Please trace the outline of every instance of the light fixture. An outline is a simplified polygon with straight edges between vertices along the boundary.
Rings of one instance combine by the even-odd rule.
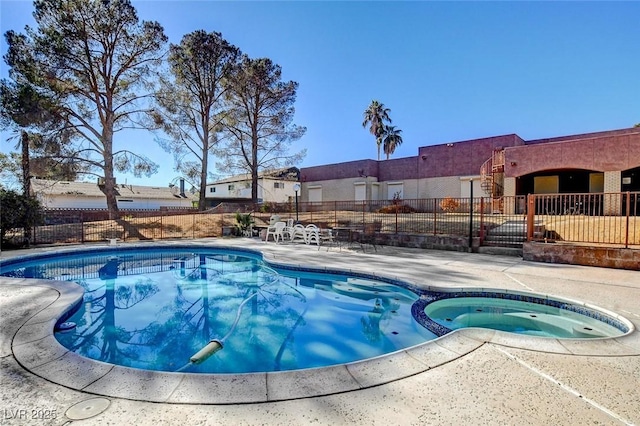
[[[296,222],[297,224],[299,220],[298,197],[298,193],[300,190],[301,186],[299,182],[297,182],[293,185],[293,190],[295,191],[295,195],[296,215]]]

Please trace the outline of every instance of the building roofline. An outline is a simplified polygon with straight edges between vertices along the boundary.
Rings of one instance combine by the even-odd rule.
[[[32,192],[50,196],[79,196],[96,198],[105,197],[97,183],[92,182],[62,181],[32,178]],[[174,192],[180,188],[174,185],[175,190],[169,187],[151,186],[120,184],[116,184],[116,197],[129,198],[154,199],[184,199],[197,200],[197,194],[192,194],[186,190],[184,196]]]
[[[630,128],[618,129],[586,133],[562,136],[529,140],[524,141],[526,145],[530,145],[546,143],[560,142],[564,142],[577,140],[592,139],[600,138],[610,136],[617,136],[631,134],[640,134],[640,127],[632,127]]]
[[[258,179],[268,179],[288,181],[295,181],[299,180],[299,170],[296,166],[263,171],[258,174]],[[212,182],[206,184],[207,186],[212,185],[247,181],[252,179],[251,174],[246,173],[232,176]],[[293,179],[284,176],[278,176],[278,174],[285,175],[289,173],[295,173],[297,178]]]

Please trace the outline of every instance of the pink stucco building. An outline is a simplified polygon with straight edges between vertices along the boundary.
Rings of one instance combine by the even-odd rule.
[[[475,196],[501,197],[530,194],[623,192],[628,191],[640,191],[640,128],[623,129],[526,141],[514,134],[420,147],[416,156],[387,160],[361,160],[303,168],[299,171],[302,185],[301,196],[303,201],[339,201],[386,200],[398,196],[404,199],[451,197],[465,197],[469,195],[471,179]]]

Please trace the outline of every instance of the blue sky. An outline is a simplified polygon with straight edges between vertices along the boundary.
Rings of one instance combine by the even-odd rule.
[[[402,129],[404,142],[391,158],[417,155],[418,147],[505,134],[515,133],[526,140],[631,127],[640,121],[640,2],[535,2],[321,1],[145,1],[132,1],[141,19],[160,21],[172,43],[179,43],[183,35],[196,30],[217,31],[251,57],[268,57],[282,66],[284,79],[299,82],[295,123],[307,127],[307,134],[293,146],[308,151],[302,167],[377,157],[374,138],[362,127],[362,114],[373,98],[390,107],[393,124]],[[155,145],[154,135],[141,131],[117,143],[136,146],[160,166],[160,172],[150,178],[117,176],[120,183],[164,185],[175,176],[172,156]],[[33,25],[31,1],[1,1],[1,32],[11,29],[22,31],[26,24]],[[5,153],[14,146],[3,137],[0,146]],[[6,65],[2,63],[2,76],[6,77]],[[2,39],[2,54],[7,51]]]

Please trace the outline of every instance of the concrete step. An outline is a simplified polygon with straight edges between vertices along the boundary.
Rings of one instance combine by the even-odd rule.
[[[483,241],[483,246],[488,247],[494,247],[513,248],[523,249],[523,244],[522,242],[504,241],[485,241],[487,240]]]
[[[478,253],[496,255],[515,256],[522,257],[523,253],[523,249],[520,247],[509,247],[487,246],[482,246],[478,248]]]
[[[522,243],[526,241],[526,237],[521,235],[489,235],[484,238],[484,241],[493,242],[513,242]]]

